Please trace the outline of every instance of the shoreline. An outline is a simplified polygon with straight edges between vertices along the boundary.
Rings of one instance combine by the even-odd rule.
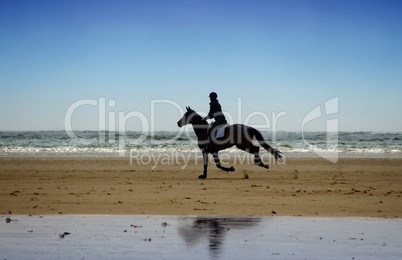
[[[202,171],[202,163],[192,160],[182,169],[183,165],[179,162],[154,168],[150,165],[132,165],[127,158],[64,158],[44,157],[38,158],[0,157],[0,206],[2,215],[106,215],[166,215],[251,216],[280,216],[402,218],[402,208],[399,203],[402,192],[402,159],[386,158],[366,159],[356,158],[342,158],[335,164],[323,159],[311,158],[288,158],[284,165],[272,164],[269,171],[247,163],[235,164],[236,172],[226,173],[217,169],[211,162],[209,166],[209,177],[205,180],[196,179]],[[230,166],[230,159],[223,164]],[[244,178],[246,173],[250,179]]]

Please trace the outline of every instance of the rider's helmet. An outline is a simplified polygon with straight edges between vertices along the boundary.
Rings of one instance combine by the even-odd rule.
[[[214,92],[211,92],[209,95],[210,98],[213,99],[217,99],[218,95]]]

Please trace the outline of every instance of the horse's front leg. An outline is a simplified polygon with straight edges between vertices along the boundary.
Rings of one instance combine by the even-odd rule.
[[[201,175],[197,178],[201,179],[205,179],[207,178],[207,174],[208,160],[208,153],[204,152],[202,153],[203,155],[203,162],[204,168],[203,175]]]
[[[212,154],[217,167],[222,170],[227,171],[225,172],[230,172],[235,171],[235,169],[232,165],[230,168],[225,167],[220,164],[220,160],[217,152],[216,152]]]

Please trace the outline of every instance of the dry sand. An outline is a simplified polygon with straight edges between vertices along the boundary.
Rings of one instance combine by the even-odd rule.
[[[321,159],[296,159],[288,158],[285,165],[271,165],[270,171],[253,165],[235,163],[236,172],[226,173],[217,169],[214,165],[210,165],[208,179],[202,180],[196,179],[202,171],[202,161],[191,161],[189,165],[183,169],[181,163],[160,166],[131,164],[128,158],[20,158],[2,157],[0,161],[0,214],[30,214],[34,215],[55,214],[123,214],[136,215],[140,214],[153,215],[256,215],[269,216],[273,215],[290,216],[378,217],[395,218],[402,218],[402,159],[342,159],[335,164]],[[249,174],[249,179],[244,178],[245,173]]]

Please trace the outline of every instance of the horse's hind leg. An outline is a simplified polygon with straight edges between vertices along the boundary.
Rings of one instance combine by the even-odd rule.
[[[260,148],[259,146],[250,145],[247,149],[242,149],[241,147],[237,147],[248,152],[254,155],[254,164],[260,166],[264,168],[269,169],[269,165],[268,164],[264,164],[261,159],[259,152]]]
[[[218,153],[214,153],[212,154],[217,167],[222,170],[227,171],[225,172],[235,171],[235,169],[232,165],[230,168],[225,167],[220,164],[220,162],[219,158]]]
[[[259,153],[255,153],[254,156],[255,157],[254,160],[255,165],[257,165],[267,169],[269,169],[269,165],[262,162],[261,158],[260,157]]]

